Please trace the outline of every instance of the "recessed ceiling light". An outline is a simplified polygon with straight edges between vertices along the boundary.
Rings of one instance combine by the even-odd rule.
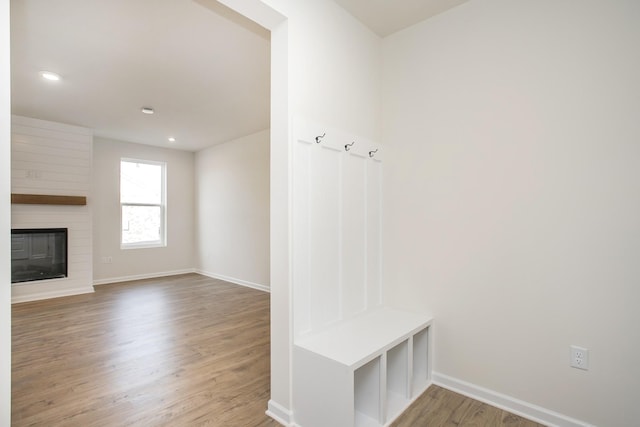
[[[176,140],[176,138],[174,137],[169,137],[168,140],[170,142],[175,142]]]
[[[58,74],[48,71],[41,71],[40,73],[41,77],[47,80],[52,81],[57,81],[61,80],[60,74],[59,76]]]
[[[142,113],[152,115],[150,114],[154,114],[154,109],[150,107],[142,107],[141,109]]]

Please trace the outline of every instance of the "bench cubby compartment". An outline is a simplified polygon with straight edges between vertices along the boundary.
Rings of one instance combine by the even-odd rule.
[[[386,384],[386,418],[395,418],[408,404],[411,394],[411,390],[409,390],[409,369],[410,363],[408,350],[409,344],[409,340],[405,340],[391,349],[386,354],[386,363],[387,367]]]
[[[335,324],[330,328],[299,340],[295,343],[293,357],[294,367],[293,390],[296,426],[305,427],[348,426],[360,427],[387,426],[430,385],[429,346],[431,319],[429,315],[412,313],[388,308],[382,308],[355,318]]]
[[[355,425],[360,426],[379,425],[382,418],[382,407],[381,403],[382,397],[380,392],[381,370],[381,357],[379,356],[354,371],[354,395]]]
[[[412,355],[412,381],[413,393],[419,392],[420,390],[424,390],[429,383],[430,379],[429,339],[430,329],[426,328],[413,336]]]

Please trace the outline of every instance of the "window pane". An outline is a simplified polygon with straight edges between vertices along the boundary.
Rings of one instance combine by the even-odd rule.
[[[156,164],[139,163],[128,161],[121,161],[121,203],[137,203],[162,204],[162,165]]]
[[[122,206],[122,243],[127,244],[145,242],[159,242],[161,238],[161,208],[158,206]]]

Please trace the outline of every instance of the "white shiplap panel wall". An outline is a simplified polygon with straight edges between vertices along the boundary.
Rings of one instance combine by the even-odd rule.
[[[342,233],[342,251],[346,256],[342,266],[342,301],[343,313],[354,314],[364,311],[367,307],[366,292],[367,277],[366,272],[367,252],[366,248],[367,240],[367,223],[366,219],[367,196],[366,190],[367,186],[366,174],[368,159],[353,147],[350,152],[343,155],[342,182],[342,221],[341,225]]]
[[[310,201],[309,218],[310,228],[309,232],[310,274],[311,325],[315,328],[340,320],[341,316],[341,276],[340,272],[342,260],[341,249],[340,195],[341,187],[340,166],[341,154],[335,147],[325,144],[316,147],[312,156],[309,184]]]
[[[292,243],[293,249],[292,253],[293,263],[294,302],[293,306],[294,316],[294,328],[296,335],[302,335],[312,331],[311,321],[310,258],[310,178],[312,141],[296,140],[293,161],[293,174],[295,178],[293,185],[293,194],[294,206],[292,218],[296,235]]]
[[[376,144],[339,130],[331,129],[304,121],[298,121],[294,135],[293,160],[293,286],[294,334],[297,339],[380,306],[382,293],[380,276],[381,244],[381,152],[370,157],[369,152],[378,148]],[[316,143],[316,136],[324,135],[320,141]]]
[[[367,164],[367,215],[366,213],[367,235],[367,290],[366,288],[367,307],[373,307],[380,306],[383,302],[381,277],[382,273],[381,269],[382,263],[382,243],[381,238],[382,218],[382,153],[378,152],[370,160]]]
[[[93,137],[90,129],[18,116],[12,116],[12,193],[58,195],[87,196],[88,205],[83,206],[31,205],[12,205],[12,228],[68,228],[68,278],[20,283],[12,286],[12,302],[33,300],[93,291],[92,250],[91,184],[92,149]]]

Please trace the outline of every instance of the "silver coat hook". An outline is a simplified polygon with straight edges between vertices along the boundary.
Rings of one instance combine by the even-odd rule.
[[[351,142],[353,143],[347,144],[343,147],[345,147],[345,151],[347,151],[347,153],[350,149],[355,143],[355,141]]]
[[[316,136],[315,139],[316,143],[320,143],[322,139],[326,136],[326,133],[324,133],[320,136]]]
[[[371,151],[369,151],[369,157],[372,158],[374,157],[375,153],[379,152],[378,151],[378,149]]]

